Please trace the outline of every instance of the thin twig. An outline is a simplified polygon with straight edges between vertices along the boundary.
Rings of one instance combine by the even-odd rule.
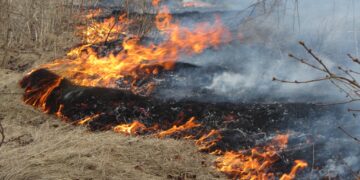
[[[318,56],[302,41],[298,42],[312,57],[319,65],[315,65],[303,59],[293,55],[289,53],[289,57],[318,71],[324,72],[326,74],[325,78],[321,78],[308,80],[304,81],[297,81],[281,80],[274,77],[273,80],[274,81],[285,83],[301,84],[302,83],[310,83],[328,80],[335,86],[346,94],[346,97],[351,99],[343,102],[333,103],[329,105],[346,104],[360,101],[360,85],[357,80],[355,75],[360,75],[360,73],[350,69],[338,66],[338,70],[342,72],[340,75],[337,73],[331,71],[319,56]],[[345,134],[349,137],[353,139],[360,144],[360,139],[353,136],[340,126],[338,128]],[[360,64],[360,59],[356,58],[349,54],[348,53],[348,57],[356,64]],[[360,112],[360,110],[348,109],[349,112]]]
[[[354,62],[358,64],[360,64],[360,63],[359,59],[354,57],[350,54],[348,54],[348,57]]]
[[[306,44],[302,41],[299,41],[299,44],[303,46],[312,57],[321,65],[328,74],[332,74],[328,68],[318,56],[313,53],[312,49],[308,48]]]
[[[340,126],[337,128],[339,129],[345,134],[349,137],[353,139],[359,143],[360,143],[360,139],[357,138],[353,136]]]
[[[108,39],[113,30],[113,28],[117,25],[118,21],[118,18],[115,18],[115,22],[111,28],[110,29],[108,33],[104,42],[104,45],[107,45]]]
[[[327,103],[319,103],[315,105],[325,106],[332,105],[337,105],[348,104],[353,102],[360,101],[360,99],[352,99],[350,100],[341,102]]]
[[[295,60],[299,61],[299,62],[311,67],[320,71],[325,72],[326,72],[325,70],[320,68],[315,65],[312,64],[301,58],[299,58],[292,54],[289,54],[289,58],[290,57]]]
[[[296,80],[292,81],[278,79],[275,77],[274,76],[273,81],[278,81],[284,83],[296,84],[300,84],[309,83],[322,81],[331,79],[329,78],[331,77],[328,77],[316,79],[301,81]]]

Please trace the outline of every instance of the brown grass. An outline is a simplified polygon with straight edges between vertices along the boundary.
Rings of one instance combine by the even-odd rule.
[[[149,137],[128,137],[110,132],[90,133],[85,128],[71,126],[62,122],[31,107],[23,104],[21,98],[23,90],[18,87],[18,82],[27,71],[58,56],[63,56],[66,49],[79,42],[73,35],[73,25],[77,23],[73,19],[73,15],[82,10],[75,8],[82,1],[62,0],[53,1],[37,0],[0,0],[0,64],[0,121],[4,127],[6,137],[5,142],[0,148],[0,179],[190,179],[194,178],[201,179],[208,179],[223,178],[220,174],[216,172],[212,166],[213,157],[198,152],[192,142],[187,142],[168,139],[162,140]]]
[[[203,154],[198,153],[192,143],[173,140],[162,140],[144,137],[127,137],[111,132],[91,133],[80,127],[74,127],[63,123],[56,119],[43,114],[21,103],[20,95],[12,94],[2,95],[0,107],[6,134],[6,142],[0,150],[0,179],[120,179],[164,179],[168,177],[180,177],[184,176],[190,179],[195,176],[198,179],[213,179],[218,176],[212,167],[211,158]],[[7,75],[0,73],[6,77],[11,84],[15,83],[14,74]],[[19,73],[15,76],[20,77]],[[12,89],[16,87],[7,87]],[[19,92],[19,90],[12,93]]]
[[[62,34],[72,32],[73,25],[75,22],[73,16],[81,10],[76,7],[77,1],[61,0],[56,1],[54,0],[49,1],[43,0],[2,0],[0,6],[0,22],[5,25],[1,27],[1,32],[0,37],[3,42],[1,45],[4,47],[24,49],[29,48],[42,48],[45,50],[56,48],[57,44],[60,40]]]

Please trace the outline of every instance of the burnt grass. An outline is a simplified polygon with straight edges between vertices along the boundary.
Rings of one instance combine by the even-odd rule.
[[[311,163],[315,144],[317,149],[323,149],[326,140],[307,133],[314,127],[314,121],[326,115],[335,117],[340,116],[340,108],[333,106],[320,106],[309,103],[237,103],[229,101],[222,102],[204,101],[204,97],[212,96],[211,92],[205,92],[201,90],[192,93],[192,97],[178,100],[161,98],[161,89],[167,89],[166,93],[172,93],[172,89],[184,88],[171,81],[177,78],[182,78],[186,81],[203,83],[207,79],[194,80],[194,77],[188,76],[188,71],[196,71],[205,73],[210,76],[227,70],[222,67],[200,67],[190,64],[178,62],[172,71],[164,71],[161,66],[148,66],[149,70],[157,68],[160,73],[156,75],[140,74],[142,78],[134,80],[130,77],[125,77],[117,81],[118,89],[94,87],[85,87],[76,85],[63,78],[59,86],[52,90],[45,102],[45,106],[35,105],[50,114],[58,114],[60,109],[62,120],[75,124],[80,120],[95,115],[99,115],[87,123],[89,131],[103,131],[110,130],[115,126],[121,124],[129,124],[136,120],[150,127],[158,125],[160,130],[166,130],[175,125],[185,124],[191,117],[195,117],[197,124],[201,122],[202,126],[183,132],[172,134],[171,138],[179,139],[189,135],[199,138],[213,129],[218,130],[222,137],[220,142],[205,151],[210,152],[215,150],[230,151],[244,150],[255,147],[265,145],[269,142],[271,136],[280,133],[296,132],[289,138],[289,148],[279,154],[281,161],[277,162],[273,168],[273,172],[283,173],[289,172],[294,159],[302,159]],[[21,87],[26,90],[30,89],[35,91],[24,93],[24,99],[37,99],[48,86],[61,78],[51,71],[44,69],[39,69],[24,77],[20,83]],[[112,53],[120,52],[124,49],[120,45],[125,37],[120,36],[118,40],[94,45],[90,47],[97,52],[100,57]],[[195,17],[206,17],[201,12],[173,14],[176,19]],[[315,166],[319,168],[326,165],[326,160],[333,155],[324,153],[322,157],[318,157]],[[147,94],[146,88],[150,84],[157,84],[153,94]],[[230,13],[208,12],[209,15],[219,14],[228,18]],[[143,37],[140,42],[144,43],[153,41],[152,37]],[[112,11],[111,15],[121,15],[123,11]],[[141,135],[148,135],[154,133],[150,131],[143,131]],[[131,91],[134,86],[140,90],[136,93]],[[109,16],[97,18],[101,21]],[[34,105],[32,100],[28,104]],[[138,74],[145,71],[139,70]],[[240,12],[232,12],[231,15]]]
[[[288,128],[300,132],[304,129],[311,129],[314,119],[326,113],[336,116],[337,108],[304,103],[277,103],[271,104],[231,103],[223,102],[219,103],[209,102],[202,102],[187,100],[180,101],[170,100],[162,100],[155,98],[136,95],[129,91],[115,89],[92,87],[85,87],[74,85],[70,81],[63,79],[58,87],[53,90],[46,100],[45,107],[41,107],[49,114],[56,114],[60,108],[62,119],[70,123],[76,124],[79,120],[96,114],[100,115],[90,121],[87,126],[90,131],[102,131],[109,130],[117,125],[130,123],[136,120],[144,124],[148,127],[158,125],[160,129],[165,130],[170,128],[174,125],[181,125],[186,123],[191,117],[195,117],[197,123],[201,123],[202,126],[183,132],[176,133],[170,136],[173,138],[181,138],[187,135],[192,135],[197,138],[213,129],[219,130],[222,138],[216,145],[206,150],[209,152],[219,149],[229,151],[234,150],[234,151],[246,149],[266,144],[269,140],[268,136],[278,133],[287,133]],[[313,150],[311,144],[305,142],[312,141],[315,137],[306,134],[298,133],[290,139],[289,144],[290,148],[281,155],[283,160],[278,163],[274,168],[281,172],[288,172],[294,159],[309,157],[305,160],[311,161],[311,156],[309,156]],[[21,87],[25,89],[42,90],[52,82],[58,80],[59,76],[45,69],[39,69],[26,76],[20,83]],[[25,92],[24,99],[35,98],[42,92],[33,91],[30,93]],[[324,165],[319,159],[318,167]],[[145,135],[152,132],[141,132]],[[321,143],[316,146],[320,147]]]

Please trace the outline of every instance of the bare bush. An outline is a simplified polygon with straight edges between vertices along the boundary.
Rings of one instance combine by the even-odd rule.
[[[15,0],[11,1],[7,0],[2,2],[1,9],[1,22],[6,26],[2,26],[2,32],[1,36],[5,43],[3,47],[13,48],[14,47],[27,48],[48,46],[53,44],[56,38],[61,32],[68,31],[69,25],[72,18],[68,18],[74,13],[70,11],[74,9],[64,7],[66,6],[65,1],[38,1],[34,0],[26,1]]]
[[[323,73],[325,76],[313,79],[300,81],[296,80],[289,80],[279,79],[274,76],[273,81],[276,81],[284,83],[300,84],[315,83],[313,82],[328,81],[332,83],[332,84],[346,94],[346,101],[329,104],[326,105],[345,104],[355,102],[360,102],[360,82],[359,84],[360,77],[360,73],[352,68],[349,68],[342,65],[337,65],[337,70],[333,70],[329,68],[326,64],[318,55],[314,53],[312,49],[307,46],[303,41],[298,42],[306,51],[312,58],[313,63],[309,60],[304,59],[292,54],[289,54],[289,57],[308,67],[309,67],[316,71]],[[348,59],[353,62],[354,66],[360,66],[360,60],[354,57],[350,54],[348,54]],[[340,126],[338,128],[345,134],[359,143],[360,143],[360,139],[353,136]],[[348,109],[349,112],[360,112],[360,109]]]

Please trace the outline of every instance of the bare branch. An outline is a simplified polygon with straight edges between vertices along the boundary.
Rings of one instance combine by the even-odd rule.
[[[306,44],[302,41],[299,41],[299,44],[304,47],[311,56],[321,65],[328,74],[332,74],[328,68],[318,56],[313,53],[312,49],[308,48]]]
[[[349,99],[351,100],[341,102],[329,103],[318,103],[317,105],[323,106],[334,105],[348,104],[353,102],[360,101],[360,99]]]
[[[359,59],[354,57],[350,54],[348,54],[348,57],[354,62],[358,64],[360,64],[360,63]]]
[[[360,139],[357,138],[353,136],[340,126],[337,128],[340,129],[344,134],[353,139],[359,143],[360,143]]]
[[[359,75],[360,75],[360,72],[355,71],[350,69],[349,72],[352,73]]]
[[[321,78],[317,79],[310,80],[300,81],[296,80],[292,81],[277,79],[276,77],[273,77],[273,81],[276,81],[284,83],[296,84],[300,84],[309,83],[322,81],[331,79],[330,78],[330,77]]]
[[[289,54],[289,57],[293,58],[295,60],[299,61],[299,62],[311,67],[312,68],[316,69],[323,72],[327,72],[325,70],[318,67],[310,63],[303,59],[297,57],[292,54]]]
[[[289,57],[301,63],[318,71],[325,73],[325,78],[315,78],[310,80],[302,81],[297,81],[281,80],[274,77],[272,81],[276,81],[284,83],[300,84],[305,83],[310,83],[324,81],[329,81],[341,91],[345,93],[347,98],[349,98],[349,100],[341,102],[326,104],[319,104],[322,105],[333,105],[346,104],[354,102],[360,102],[360,85],[358,82],[356,77],[360,74],[360,72],[355,71],[351,69],[345,68],[341,66],[338,66],[339,73],[333,72],[327,66],[320,57],[315,54],[303,41],[298,42],[312,57],[318,64],[313,64],[303,59],[293,55],[294,54],[289,54]],[[340,126],[338,128],[345,134],[360,144],[360,139],[353,136]],[[348,57],[356,64],[360,64],[360,59],[356,58],[349,54],[348,53]],[[360,110],[348,109],[349,112],[353,112],[360,113]]]

